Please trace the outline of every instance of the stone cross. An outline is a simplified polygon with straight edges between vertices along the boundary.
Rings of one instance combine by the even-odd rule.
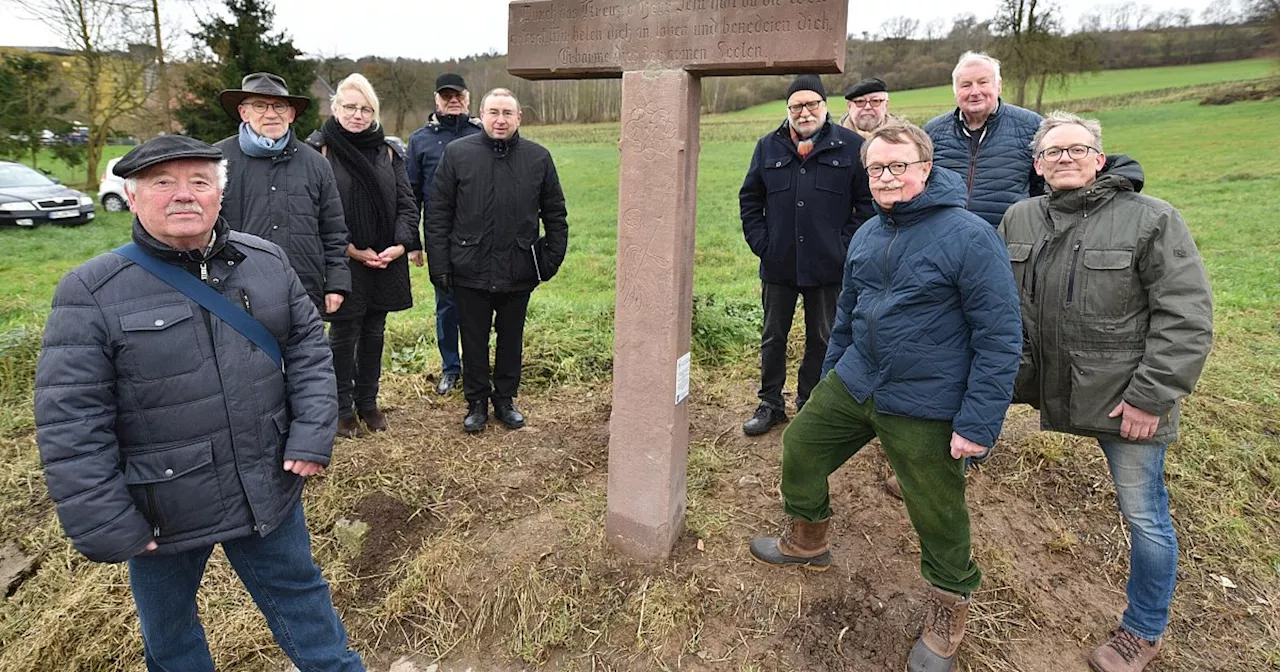
[[[509,4],[508,70],[525,79],[622,78],[621,141],[612,414],[610,424],[606,534],[616,549],[642,559],[665,559],[683,529],[685,511],[689,379],[701,76],[719,75],[833,73],[844,70],[848,0],[518,0]]]

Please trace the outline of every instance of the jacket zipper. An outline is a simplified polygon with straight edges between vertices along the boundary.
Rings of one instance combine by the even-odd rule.
[[[891,268],[890,264],[892,247],[896,240],[899,230],[895,224],[894,233],[889,244],[886,248],[885,261],[885,278],[883,291],[880,298],[870,313],[869,320],[869,329],[870,343],[872,355],[878,364],[879,360],[876,345],[876,332],[875,328],[876,312],[883,300],[884,294],[888,293],[891,281]]]
[[[1072,249],[1072,260],[1068,283],[1066,299],[1066,306],[1070,306],[1073,299],[1075,282],[1077,271],[1077,264],[1082,241],[1077,240]]]
[[[1046,234],[1041,243],[1040,249],[1033,258],[1030,270],[1031,280],[1031,285],[1029,295],[1029,301],[1034,304],[1036,299],[1037,285],[1037,271],[1039,264],[1043,259],[1049,246],[1050,239],[1050,235]]]
[[[201,281],[207,283],[208,279],[208,273],[207,264],[205,261],[201,261],[200,266],[200,277]]]
[[[154,490],[154,485],[149,484],[144,487],[148,508],[152,515],[153,533],[153,537],[158,538],[161,533],[162,518],[156,500]]]

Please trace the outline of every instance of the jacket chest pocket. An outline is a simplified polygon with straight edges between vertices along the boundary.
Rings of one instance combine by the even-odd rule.
[[[124,477],[134,503],[148,520],[157,536],[170,536],[207,528],[214,529],[223,519],[222,493],[218,482],[211,441],[206,440],[197,443],[127,455],[125,460]]]
[[[764,164],[763,177],[767,191],[771,193],[787,190],[792,187],[792,171],[791,167],[792,157],[787,156],[765,160]]]
[[[121,315],[119,319],[123,335],[123,361],[128,369],[121,372],[129,377],[147,380],[156,380],[193,373],[202,365],[204,359],[196,320],[189,303],[180,303],[156,307]]]
[[[816,171],[815,180],[815,185],[817,189],[829,192],[842,193],[851,193],[851,176],[853,169],[853,160],[847,155],[826,153],[816,157],[816,161],[812,162],[808,166],[802,167],[801,171],[812,170]]]
[[[1015,281],[1017,287],[1025,289],[1028,281],[1026,277],[1030,266],[1029,262],[1034,247],[1033,243],[1009,242],[1007,248]]]
[[[1082,249],[1079,269],[1071,269],[1078,275],[1074,288],[1069,278],[1068,289],[1068,303],[1080,302],[1078,308],[1083,314],[1105,316],[1125,316],[1131,310],[1130,303],[1133,287],[1139,280],[1133,269],[1133,251],[1124,249]]]

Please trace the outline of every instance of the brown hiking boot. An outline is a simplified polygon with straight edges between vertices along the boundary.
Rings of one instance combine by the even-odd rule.
[[[1088,660],[1091,668],[1099,672],[1141,672],[1157,656],[1163,640],[1148,641],[1121,628],[1114,632],[1109,641],[1094,650]]]
[[[926,611],[921,635],[910,653],[907,668],[908,672],[949,672],[965,632],[965,624],[971,599],[930,585],[927,595]]]
[[[891,475],[887,478],[886,478],[883,484],[886,491],[897,499],[902,500],[903,498],[902,494],[896,475]]]
[[[343,417],[339,419],[337,427],[337,436],[344,438],[362,438],[365,434],[355,416]]]
[[[374,432],[387,431],[388,425],[385,415],[379,410],[375,408],[368,410],[358,410],[357,415],[368,427],[370,431]]]
[[[792,520],[786,533],[781,537],[755,537],[750,543],[750,551],[754,558],[763,563],[775,565],[798,565],[811,571],[824,571],[830,568],[831,558],[827,537],[830,518],[815,523],[796,519]]]

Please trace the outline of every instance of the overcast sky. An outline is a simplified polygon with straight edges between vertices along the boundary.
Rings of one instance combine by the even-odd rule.
[[[311,55],[406,57],[425,60],[458,58],[482,52],[506,52],[507,0],[362,0],[354,3],[329,0],[277,0],[275,28],[285,30],[300,49]],[[881,25],[892,17],[904,16],[919,20],[922,27],[937,19],[948,24],[960,12],[971,12],[981,20],[992,16],[998,0],[979,0],[961,3],[954,0],[894,0],[887,2],[850,2],[849,34],[878,33]],[[0,0],[0,46],[61,46],[56,35],[37,22],[19,19],[20,13],[8,0]],[[170,44],[180,50],[191,46],[185,34],[195,26],[197,15],[206,16],[224,5],[210,0],[162,0],[161,9],[168,23],[175,23]],[[1100,6],[1115,4],[1121,0],[1058,0],[1067,28],[1075,29],[1082,15]],[[1178,8],[1190,9],[1196,18],[1214,0],[1154,0],[1135,3],[1163,10]]]

